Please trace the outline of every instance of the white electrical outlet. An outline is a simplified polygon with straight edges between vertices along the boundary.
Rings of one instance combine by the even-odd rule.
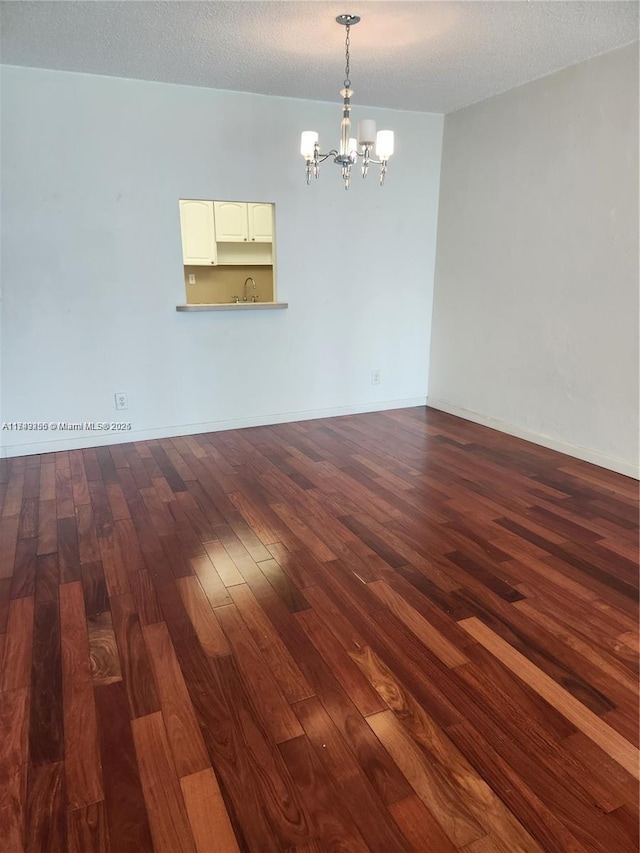
[[[188,274],[188,283],[191,284],[195,284],[196,282],[196,275],[192,273]]]
[[[126,393],[120,392],[114,394],[115,400],[115,406],[117,410],[123,410],[128,409],[128,398]]]
[[[371,384],[374,385],[379,385],[381,382],[381,370],[377,369],[371,372]]]

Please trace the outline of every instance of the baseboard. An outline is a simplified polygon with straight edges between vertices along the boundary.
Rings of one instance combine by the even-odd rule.
[[[426,406],[426,397],[415,398],[355,404],[316,410],[309,410],[270,414],[253,417],[191,424],[180,424],[123,433],[95,433],[65,437],[61,436],[46,441],[32,442],[20,444],[4,444],[0,449],[0,457],[11,457],[78,449],[137,441],[173,437],[257,426],[265,426],[283,423],[403,408]]]
[[[592,449],[570,444],[543,434],[537,433],[520,426],[461,408],[447,402],[427,397],[427,405],[432,408],[437,409],[464,419],[531,442],[633,478],[640,479],[640,466],[623,459],[612,457]]]

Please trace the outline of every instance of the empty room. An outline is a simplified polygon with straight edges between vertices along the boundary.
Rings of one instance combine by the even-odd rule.
[[[492,0],[451,2],[233,2],[0,1],[0,289],[0,852],[13,853],[638,853],[639,109],[638,2]]]

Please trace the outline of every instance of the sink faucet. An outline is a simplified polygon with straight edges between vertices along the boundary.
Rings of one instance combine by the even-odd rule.
[[[247,303],[247,285],[250,281],[253,286],[253,292],[254,294],[251,301],[255,302],[257,299],[257,286],[254,279],[252,277],[248,277],[244,283],[244,294],[243,301]]]

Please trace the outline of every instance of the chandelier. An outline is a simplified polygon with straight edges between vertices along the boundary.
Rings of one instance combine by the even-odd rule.
[[[357,127],[357,138],[351,136],[351,122],[350,115],[352,94],[350,77],[350,28],[362,19],[357,15],[343,14],[336,17],[336,22],[346,28],[345,51],[346,58],[344,87],[340,92],[343,102],[340,145],[339,149],[333,149],[326,154],[320,153],[319,136],[316,131],[304,131],[301,136],[301,154],[305,158],[307,184],[311,184],[311,176],[319,177],[319,164],[332,157],[335,163],[341,166],[345,190],[349,188],[352,168],[360,157],[362,161],[362,177],[366,178],[370,164],[380,165],[380,186],[384,183],[388,161],[394,150],[394,132],[389,130],[376,131],[376,122],[368,119],[359,121]],[[371,157],[374,144],[378,160]]]

